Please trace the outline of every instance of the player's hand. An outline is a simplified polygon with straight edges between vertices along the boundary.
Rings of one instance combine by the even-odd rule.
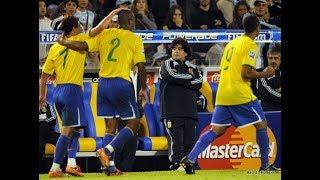
[[[47,80],[47,83],[52,84],[54,84],[56,80],[56,75],[55,74],[50,76],[49,76]]]
[[[270,77],[274,75],[275,73],[275,69],[273,67],[269,66],[267,67],[263,70],[263,72],[265,77]]]
[[[147,98],[147,93],[145,89],[141,89],[139,92],[139,95],[138,100],[142,102],[149,102],[149,100]]]
[[[65,34],[60,34],[62,35],[57,36],[57,41],[59,44],[64,46],[66,44],[67,40],[66,36],[63,35]]]
[[[40,95],[39,98],[39,109],[40,109],[46,105],[46,101],[45,96]]]

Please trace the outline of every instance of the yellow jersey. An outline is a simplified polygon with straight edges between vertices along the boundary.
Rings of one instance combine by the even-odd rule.
[[[247,65],[252,66],[254,69],[256,65],[256,60],[258,56],[258,48],[255,42],[249,37],[245,35],[242,35],[229,42],[225,48],[221,61],[220,68],[220,79],[216,97],[216,105],[236,105],[243,104],[247,103],[256,99],[256,97],[253,93],[250,87],[250,81],[243,79],[241,74],[242,70],[242,65]]]
[[[85,61],[86,57],[86,51],[81,52],[75,51],[68,48],[57,43],[55,43],[50,49],[45,63],[43,66],[42,72],[51,75],[54,73],[56,74],[56,84],[74,84],[78,85],[83,86],[83,78]],[[79,41],[84,41],[89,38],[89,33],[82,33],[77,35],[69,37],[68,40]]]
[[[86,40],[88,46],[89,52],[99,51],[100,57],[100,67],[99,76],[104,78],[108,78],[117,77],[125,79],[131,82],[130,76],[130,72],[134,65],[141,62],[145,63],[145,57],[143,44],[142,40],[139,36],[128,30],[112,28],[105,30],[98,35],[93,38]]]

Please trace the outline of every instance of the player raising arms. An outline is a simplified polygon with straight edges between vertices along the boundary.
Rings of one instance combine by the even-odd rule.
[[[62,120],[62,125],[61,134],[57,142],[55,150],[53,163],[48,177],[62,177],[63,175],[60,166],[66,153],[68,152],[68,164],[65,172],[75,176],[82,176],[84,175],[76,164],[75,157],[76,159],[76,154],[79,144],[78,140],[80,136],[80,129],[87,125],[84,118],[83,93],[82,89],[85,59],[86,55],[84,51],[80,52],[75,51],[55,43],[50,49],[48,56],[42,70],[40,82],[39,109],[45,105],[46,84],[48,77],[55,73],[56,77],[56,88],[53,96],[56,109]],[[107,17],[106,17],[94,28],[85,33],[80,33],[80,26],[77,18],[72,16],[65,19],[62,23],[61,28],[65,37],[71,40],[78,40],[83,41],[100,33],[107,27],[113,16],[124,8],[113,10]]]
[[[123,10],[118,13],[118,18],[119,28],[113,28],[105,30],[95,37],[85,41],[86,42],[76,41],[71,41],[62,36],[58,38],[58,42],[62,45],[74,50],[94,52],[99,50],[100,56],[100,67],[97,97],[97,104],[98,116],[105,118],[106,122],[107,130],[103,143],[107,145],[96,152],[104,169],[108,175],[118,175],[122,173],[114,168],[114,163],[112,160],[113,152],[124,144],[129,139],[136,134],[140,123],[138,108],[135,99],[134,91],[131,84],[130,73],[131,70],[134,65],[138,67],[138,78],[141,84],[141,89],[139,93],[139,100],[146,100],[146,80],[145,59],[143,43],[141,38],[133,33],[135,25],[135,19],[133,13],[128,10]],[[126,122],[126,127],[120,130],[115,137],[115,133],[117,122],[116,117],[118,117]]]

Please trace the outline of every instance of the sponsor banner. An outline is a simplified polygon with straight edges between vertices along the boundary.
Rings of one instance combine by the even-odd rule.
[[[171,30],[172,31],[152,30],[138,30],[134,32],[141,37],[144,43],[171,43],[174,38],[181,37],[187,39],[189,43],[209,43],[224,42],[228,42],[244,33],[242,30],[181,30],[177,31]],[[281,30],[262,30],[259,35],[254,41],[262,43],[271,42],[281,42]],[[39,44],[51,44],[55,42],[58,34],[61,34],[61,31],[39,31]]]
[[[251,125],[243,128],[237,128],[232,126],[228,129],[224,135],[218,138],[207,147],[198,157],[198,164],[201,169],[231,169],[248,170],[259,169],[260,165],[260,150],[258,145],[256,141],[256,132],[254,126]],[[269,160],[270,164],[275,163],[277,167],[281,167],[281,141],[280,128],[281,114],[280,112],[266,112],[266,117],[268,121],[269,127],[267,131],[269,139]],[[199,136],[203,133],[208,129],[210,129],[210,125],[212,113],[199,113],[199,119],[196,131],[196,135]]]
[[[219,82],[220,76],[220,72],[218,71],[207,71],[207,75],[206,73],[207,78],[207,82],[212,83],[212,82],[217,83]]]

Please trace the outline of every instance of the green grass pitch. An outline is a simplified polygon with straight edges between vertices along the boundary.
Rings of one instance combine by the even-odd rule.
[[[110,179],[129,180],[133,179],[134,180],[175,180],[187,180],[191,179],[200,180],[216,180],[214,179],[221,180],[281,180],[281,172],[264,173],[260,173],[256,171],[250,171],[228,170],[197,170],[195,175],[188,175],[183,171],[160,171],[138,172],[130,172],[125,174],[121,176],[107,176],[102,173],[86,173],[84,177],[73,177],[66,174],[64,178],[48,178],[48,174],[40,174],[39,177],[40,180],[55,179],[78,180],[105,180]]]

